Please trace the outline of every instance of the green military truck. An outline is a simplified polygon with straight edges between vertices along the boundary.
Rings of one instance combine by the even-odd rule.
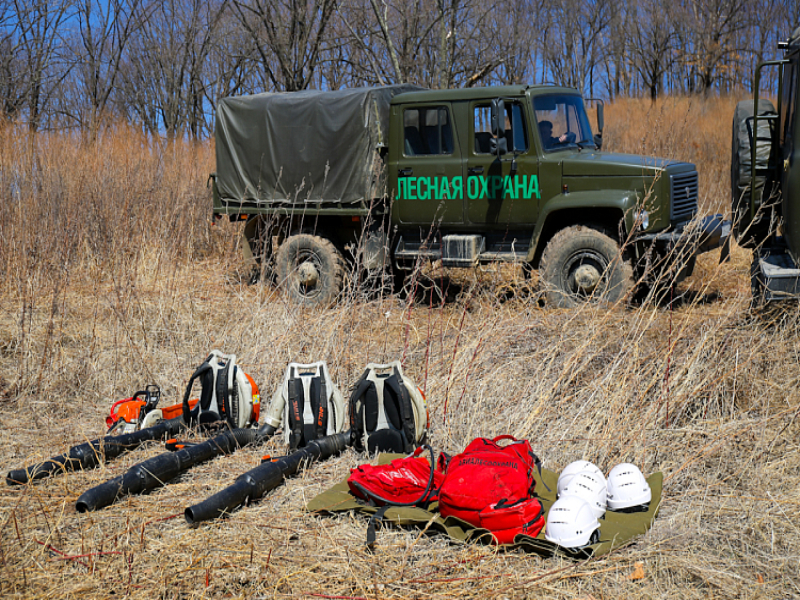
[[[784,58],[759,64],[755,76],[753,99],[741,102],[736,107],[733,123],[732,168],[733,236],[739,245],[753,250],[751,281],[755,304],[776,300],[800,298],[800,154],[800,128],[797,115],[800,107],[800,95],[797,88],[800,71],[800,27],[787,40],[778,44],[784,51]],[[776,99],[777,107],[769,100],[759,98],[762,71],[766,68],[778,69],[777,88],[769,94]]]
[[[339,294],[348,274],[390,271],[397,287],[421,260],[440,260],[445,267],[468,267],[495,262],[517,262],[527,270],[538,268],[548,304],[569,308],[588,301],[615,302],[626,298],[634,288],[652,281],[652,272],[669,273],[673,280],[691,273],[696,254],[718,247],[729,234],[730,226],[719,214],[697,221],[698,175],[693,164],[601,151],[604,106],[597,104],[598,135],[593,133],[581,95],[574,89],[549,85],[430,90],[403,85],[324,92],[274,93],[224,99],[218,104],[216,130],[217,170],[213,177],[214,215],[245,221],[246,253],[275,272],[279,283],[293,299],[307,305],[329,305]]]

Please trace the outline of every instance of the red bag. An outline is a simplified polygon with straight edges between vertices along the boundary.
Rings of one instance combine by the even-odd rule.
[[[480,527],[492,532],[498,544],[512,544],[517,534],[522,534],[532,537],[536,537],[545,525],[543,506],[538,498],[530,498],[521,500],[509,505],[499,502],[485,508],[479,513]]]
[[[534,470],[540,463],[527,440],[518,440],[508,434],[493,439],[477,438],[471,442],[463,452],[450,460],[439,494],[439,509],[443,517],[455,516],[475,526],[487,529],[496,534],[499,543],[509,543],[517,533],[536,536],[543,525],[540,502],[533,498],[535,485]],[[511,444],[502,446],[497,442],[511,439]]]
[[[426,458],[418,456],[426,447],[420,447],[411,456],[393,460],[390,464],[376,466],[365,464],[353,469],[348,479],[348,484],[353,495],[364,500],[371,502],[378,506],[390,505],[399,506],[410,506],[435,501],[444,478],[440,470],[431,468],[430,462]]]

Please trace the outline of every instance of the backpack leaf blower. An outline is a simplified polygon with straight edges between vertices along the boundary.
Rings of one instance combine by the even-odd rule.
[[[267,493],[282,484],[285,478],[295,474],[303,467],[316,460],[323,460],[339,454],[352,443],[351,433],[349,431],[330,435],[310,441],[304,448],[274,461],[267,461],[255,468],[239,476],[232,485],[200,503],[185,509],[185,520],[191,525],[218,518],[230,513],[239,506],[261,498]]]
[[[192,467],[222,455],[233,453],[238,449],[254,442],[261,442],[268,436],[262,430],[246,429],[234,429],[225,431],[206,441],[198,444],[185,446],[173,452],[169,451],[146,460],[133,466],[124,474],[88,490],[79,497],[76,503],[76,510],[81,513],[100,509],[112,504],[118,499],[127,495],[140,494],[164,485]]]
[[[245,428],[258,423],[260,408],[260,397],[258,388],[252,378],[243,371],[236,363],[236,356],[232,354],[225,354],[217,350],[212,350],[208,357],[190,378],[183,401],[183,415],[185,422],[191,425],[198,423],[203,424],[225,422],[232,428]],[[189,402],[194,382],[199,379],[202,389],[199,402],[193,405]]]
[[[290,363],[287,367],[283,380],[273,396],[266,415],[266,423],[277,429],[282,425],[285,443],[289,446],[291,451],[303,447],[311,441],[343,431],[346,423],[345,415],[346,405],[343,396],[331,377],[325,360],[308,364]]]
[[[372,452],[380,451],[402,453],[408,454],[424,443],[429,425],[429,416],[424,394],[410,379],[405,376],[400,361],[384,364],[369,363],[350,396],[350,426],[354,436],[354,446],[356,450]]]
[[[274,433],[275,428],[267,424],[259,430],[244,427],[257,422],[259,413],[259,390],[253,379],[236,365],[234,355],[227,355],[214,350],[190,378],[182,406],[182,423],[193,424],[200,423],[210,427],[227,427],[227,430],[204,442],[191,445],[167,444],[172,450],[146,460],[130,468],[126,473],[88,490],[79,497],[76,503],[77,512],[93,511],[108,506],[123,496],[140,494],[164,485],[192,467],[224,454],[229,454],[251,443],[259,443]],[[199,378],[202,390],[200,400],[194,403],[189,400],[194,382]]]
[[[175,435],[185,427],[182,417],[178,417],[173,419],[162,421],[150,427],[117,436],[108,436],[73,446],[67,453],[53,457],[46,461],[21,469],[13,470],[8,473],[6,480],[8,485],[19,485],[45,478],[69,471],[94,468],[100,464],[101,460],[110,460],[136,448],[148,441],[158,440]]]

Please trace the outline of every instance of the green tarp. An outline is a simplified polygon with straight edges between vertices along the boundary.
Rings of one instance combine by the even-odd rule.
[[[399,93],[421,89],[411,85],[390,86],[323,91],[269,93],[221,99],[217,107],[216,122],[216,185],[221,202],[268,204],[281,203],[297,204],[331,202],[350,204],[379,197],[383,195],[384,171],[378,146],[388,146],[390,100]]]
[[[535,538],[518,534],[514,544],[502,546],[511,549],[518,548],[545,556],[559,555],[576,559],[603,555],[645,533],[650,527],[657,514],[661,499],[663,475],[659,472],[648,476],[647,481],[652,491],[652,499],[647,512],[623,513],[608,511],[600,521],[600,541],[576,553],[569,552],[546,540],[543,531]],[[428,531],[441,532],[458,541],[491,541],[491,535],[485,530],[476,528],[461,520],[453,517],[442,518],[437,511],[437,503],[432,503],[427,509],[412,507],[389,508],[382,520],[398,526],[408,526],[422,528],[428,527]],[[346,480],[317,496],[308,503],[306,510],[319,513],[332,513],[346,511],[357,511],[367,515],[373,515],[378,509],[357,500],[350,492]],[[543,468],[541,478],[537,472],[536,492],[547,513],[556,499],[557,473]],[[379,456],[379,464],[385,464],[403,455],[383,454]],[[542,483],[547,483],[548,490]]]

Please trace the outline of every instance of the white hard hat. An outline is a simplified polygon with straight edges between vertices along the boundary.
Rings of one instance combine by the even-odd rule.
[[[580,548],[587,545],[590,541],[594,532],[600,528],[600,524],[588,503],[576,496],[565,496],[557,500],[551,507],[548,513],[545,534],[546,540],[566,548]]]
[[[590,471],[595,472],[600,476],[604,478],[604,475],[600,469],[593,463],[587,460],[579,460],[571,463],[564,468],[559,476],[557,484],[557,493],[560,496],[563,489],[576,474],[585,471]]]
[[[578,473],[570,479],[568,484],[561,491],[558,497],[578,496],[590,505],[594,515],[598,519],[603,516],[606,510],[607,496],[607,489],[606,480],[604,476],[593,471],[583,471]]]
[[[621,463],[613,468],[609,474],[607,486],[607,504],[609,509],[615,511],[646,505],[652,500],[652,492],[641,471],[635,465],[628,463]]]

